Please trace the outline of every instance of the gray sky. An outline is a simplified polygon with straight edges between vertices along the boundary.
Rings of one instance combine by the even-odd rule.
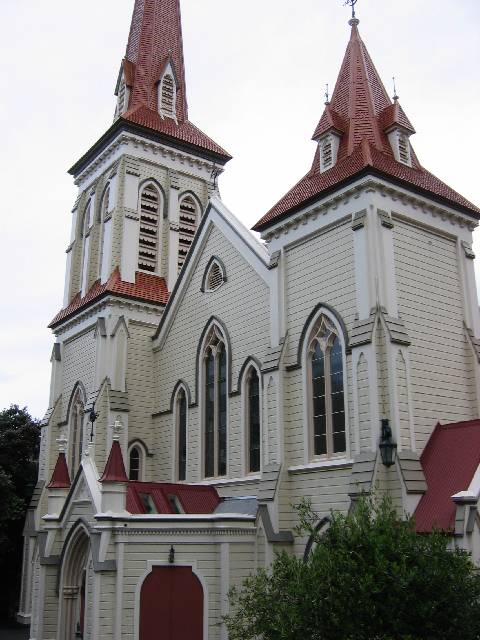
[[[127,39],[134,0],[0,0],[0,35],[4,50],[0,58],[0,119],[4,136],[0,158],[1,210],[0,409],[12,403],[26,405],[37,418],[47,409],[52,336],[46,325],[61,307],[71,208],[77,192],[66,171],[111,124],[114,110],[114,86]],[[339,0],[182,0],[183,26],[190,119],[234,155],[219,183],[224,201],[245,224],[251,227],[309,168],[315,151],[310,139],[322,111],[326,81],[333,88],[349,36],[349,9]],[[390,93],[394,74],[401,103],[418,132],[412,139],[420,163],[472,201],[480,205],[479,148],[480,63],[479,0],[358,0],[359,30]],[[480,256],[480,235],[477,231],[476,250]]]

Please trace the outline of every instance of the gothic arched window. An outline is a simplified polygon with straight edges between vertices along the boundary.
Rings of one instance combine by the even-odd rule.
[[[75,475],[81,462],[83,446],[84,403],[80,391],[78,389],[71,404],[70,423],[69,445],[70,461],[70,471],[72,479]]]
[[[105,223],[108,216],[110,200],[110,187],[111,186],[107,185],[103,196],[100,213],[100,235],[99,270],[98,276],[101,277],[102,275],[102,270],[104,266],[105,231]]]
[[[177,395],[176,402],[176,414],[177,436],[177,479],[183,482],[186,478],[187,450],[187,400],[185,391],[182,387]]]
[[[136,481],[140,481],[142,474],[142,453],[139,446],[135,445],[130,448],[129,453],[129,480]]]
[[[246,414],[247,422],[246,426],[247,448],[247,469],[248,473],[252,473],[260,471],[261,452],[260,389],[260,382],[257,370],[252,366],[249,370],[246,377]]]
[[[159,190],[152,184],[150,183],[143,187],[140,196],[140,224],[139,237],[138,260],[138,269],[149,272],[156,272],[158,268],[158,257],[160,245],[160,223],[161,213],[160,206],[161,200]]]
[[[194,236],[197,228],[198,218],[198,206],[192,195],[186,195],[180,200],[179,209],[179,238],[178,261],[178,270],[181,270],[193,241]]]
[[[307,358],[309,417],[311,452],[314,458],[320,456],[329,458],[346,451],[346,430],[344,388],[343,348],[334,325],[325,315],[321,315],[315,324],[308,343]]]
[[[204,377],[204,475],[208,477],[225,476],[227,471],[227,354],[224,339],[215,325],[210,331],[207,339],[203,357]]]

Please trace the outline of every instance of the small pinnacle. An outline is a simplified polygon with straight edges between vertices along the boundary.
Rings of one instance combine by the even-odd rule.
[[[330,85],[326,84],[325,100],[325,104],[327,107],[330,103],[329,98],[329,86]]]
[[[394,102],[397,102],[399,98],[399,97],[397,94],[396,87],[396,83],[395,76],[392,77],[393,83],[393,89],[394,93],[393,98]]]

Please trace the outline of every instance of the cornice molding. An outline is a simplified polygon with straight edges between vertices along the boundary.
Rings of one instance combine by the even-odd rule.
[[[276,226],[264,232],[261,237],[267,242],[287,234],[292,230],[296,230],[301,225],[305,225],[310,220],[315,220],[320,216],[326,215],[329,211],[336,210],[340,204],[346,205],[352,200],[356,200],[364,193],[378,193],[384,197],[390,197],[394,201],[399,201],[404,205],[409,204],[413,208],[433,217],[438,217],[462,228],[467,228],[470,232],[477,228],[479,223],[466,215],[438,205],[417,194],[408,194],[396,186],[387,184],[379,179],[368,178],[320,203],[315,204],[283,221]]]
[[[192,168],[196,167],[207,171],[211,173],[212,169],[222,172],[224,170],[212,161],[196,157],[180,150],[167,145],[152,141],[132,133],[122,132],[103,150],[99,154],[87,167],[76,176],[74,183],[79,187],[104,164],[107,164],[115,152],[123,146],[127,147],[131,144],[136,148],[140,148],[145,151],[157,155],[161,158],[168,158],[174,163],[179,165],[179,168]]]

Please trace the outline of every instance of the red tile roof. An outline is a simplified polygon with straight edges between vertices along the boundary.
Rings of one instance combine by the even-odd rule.
[[[226,161],[232,158],[226,151],[191,123],[188,119],[180,6],[179,0],[136,0],[135,2],[126,54],[123,65],[126,84],[130,87],[130,95],[127,113],[122,114],[122,119],[153,130],[220,155]],[[162,118],[158,112],[158,83],[168,62],[173,67],[177,88],[175,100],[177,123],[169,118]]]
[[[185,514],[212,514],[221,501],[215,488],[210,486],[166,483],[147,483],[130,481],[128,486],[126,508],[131,514],[143,514],[147,513],[141,498],[142,493],[150,496],[159,514],[171,514],[175,512],[169,500],[169,496],[176,496]]]
[[[70,488],[71,483],[65,454],[64,452],[60,452],[57,459],[56,463],[50,482],[47,486],[47,488]]]
[[[348,181],[373,169],[387,179],[392,177],[406,188],[410,187],[453,206],[458,205],[476,218],[480,218],[480,209],[452,189],[421,166],[412,149],[412,168],[396,161],[385,131],[396,124],[413,134],[414,128],[397,100],[392,103],[377,72],[357,29],[358,20],[352,20],[351,36],[331,100],[327,105],[313,136],[316,141],[330,130],[336,130],[341,136],[336,165],[321,174],[318,148],[311,170],[271,209],[252,228],[259,231]]]
[[[422,497],[415,512],[416,529],[420,532],[430,532],[434,527],[451,533],[454,529],[456,507],[452,497],[456,493],[467,490],[480,462],[480,419],[444,425],[437,425],[428,442],[421,457],[421,462],[425,475],[428,487],[427,491]]]
[[[104,471],[99,481],[102,482],[128,482],[128,479],[125,468],[122,454],[119,442],[114,439]]]
[[[108,281],[102,285],[99,280],[96,280],[84,297],[81,297],[81,292],[77,293],[68,306],[61,310],[53,319],[48,326],[52,328],[79,310],[91,304],[100,298],[106,295],[113,295],[130,298],[160,305],[166,305],[169,295],[166,283],[164,278],[151,274],[140,272],[136,272],[135,277],[135,283],[126,282],[121,280],[119,270],[117,267],[112,273]]]
[[[227,160],[232,158],[221,146],[216,143],[188,120],[176,124],[171,118],[162,118],[157,111],[150,109],[143,105],[138,105],[122,115],[121,119],[153,130],[186,143],[191,144],[223,156]]]

